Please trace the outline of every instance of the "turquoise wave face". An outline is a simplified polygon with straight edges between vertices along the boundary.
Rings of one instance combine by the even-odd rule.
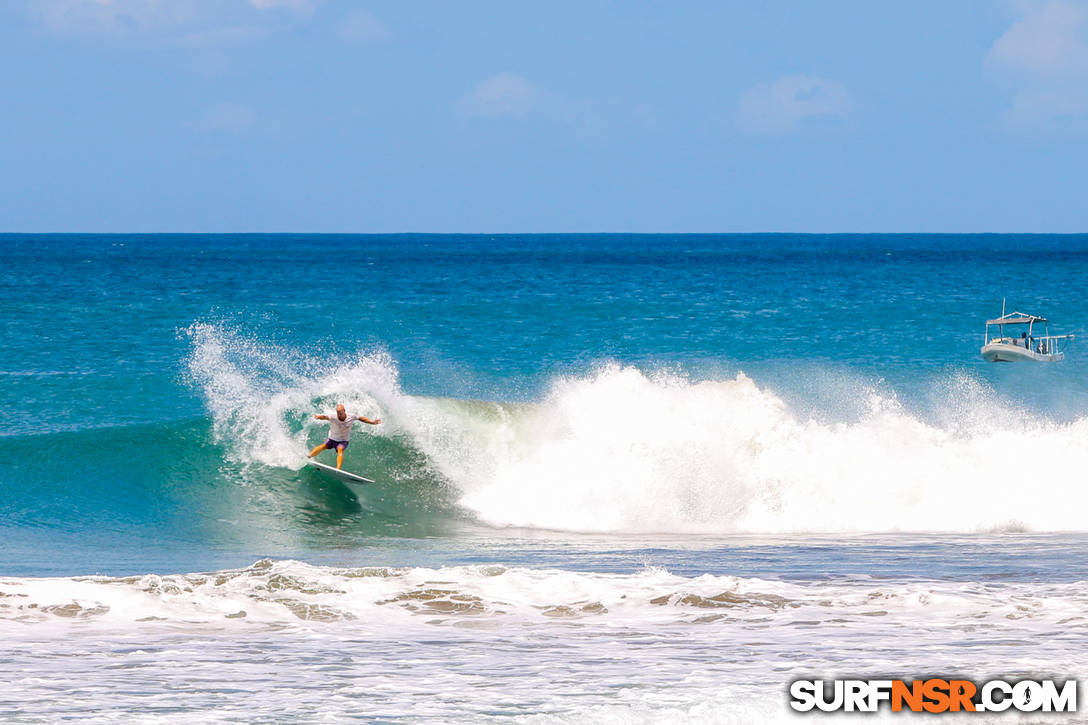
[[[442,483],[423,473],[414,478],[402,472],[419,471],[416,454],[393,439],[360,440],[348,455],[348,465],[364,466],[380,483],[358,492],[313,470],[232,461],[226,447],[217,442],[207,419],[68,432],[49,436],[31,435],[0,438],[0,515],[5,535],[5,551],[16,569],[62,567],[68,551],[81,562],[122,568],[149,556],[158,561],[222,561],[215,551],[258,552],[280,555],[312,548],[351,547],[380,537],[414,537],[448,534],[462,518]],[[292,453],[300,462],[305,451],[295,449]]]

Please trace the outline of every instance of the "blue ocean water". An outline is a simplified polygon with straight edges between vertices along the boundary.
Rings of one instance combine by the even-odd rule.
[[[918,670],[1002,675],[1086,669],[1083,605],[1087,602],[1088,339],[1076,340],[1062,363],[993,365],[979,357],[984,321],[1007,308],[1048,316],[1052,332],[1082,334],[1088,314],[1088,235],[772,235],[0,235],[0,620],[13,648],[0,661],[26,674],[0,711],[18,716],[66,717],[73,701],[104,721],[149,712],[181,719],[217,706],[223,718],[277,717],[251,695],[275,688],[285,717],[326,721],[365,715],[389,719],[671,720],[689,716],[736,722],[785,717],[784,684],[799,672]],[[302,457],[326,432],[312,417],[339,402],[384,424],[355,431],[344,466],[378,479],[372,488],[352,488],[304,467]],[[103,662],[115,662],[135,683],[128,698],[101,697]],[[239,692],[224,694],[208,683],[228,641]],[[419,680],[389,673],[415,660],[435,688],[420,711]],[[293,674],[258,676],[260,657],[273,657]],[[451,673],[441,652],[449,646],[469,653]],[[366,707],[352,698],[377,686],[383,695]],[[341,674],[319,686],[310,681],[327,665]],[[63,686],[84,693],[56,704]]]

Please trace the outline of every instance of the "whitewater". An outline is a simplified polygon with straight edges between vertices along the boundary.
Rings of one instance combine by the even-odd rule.
[[[1002,400],[977,380],[962,374],[947,382],[946,411],[930,422],[906,410],[894,394],[860,386],[840,392],[858,412],[851,421],[799,414],[772,390],[761,387],[742,372],[725,380],[693,380],[675,371],[646,371],[612,362],[584,376],[554,379],[540,400],[525,404],[410,396],[400,386],[395,362],[386,354],[360,354],[350,362],[322,367],[322,361],[263,346],[211,324],[191,327],[190,375],[203,391],[217,438],[237,463],[259,478],[262,467],[301,468],[300,453],[320,441],[320,425],[308,415],[344,402],[351,410],[385,418],[385,426],[373,430],[425,461],[414,470],[397,471],[455,489],[458,506],[489,525],[591,532],[660,533],[746,533],[925,531],[1085,531],[1088,491],[1073,472],[1088,470],[1088,417],[1060,423],[1037,417]],[[1024,450],[1046,463],[1042,474],[1008,460],[1009,450]]]
[[[816,585],[732,576],[683,577],[655,567],[631,574],[599,574],[491,565],[432,569],[314,567],[300,562],[263,560],[243,569],[188,575],[21,580],[0,578],[0,633],[20,650],[6,661],[15,669],[3,698],[48,718],[67,712],[56,696],[79,697],[94,707],[92,720],[110,721],[138,709],[142,717],[165,720],[215,707],[211,720],[296,718],[341,721],[360,711],[427,722],[462,717],[524,722],[546,721],[548,712],[564,722],[647,722],[696,717],[713,722],[775,721],[787,717],[772,705],[782,679],[803,676],[848,660],[851,671],[879,669],[893,656],[905,671],[964,667],[963,651],[972,648],[971,671],[989,676],[1006,673],[1010,657],[1025,671],[1047,671],[1057,660],[1067,667],[1087,665],[1080,628],[1087,626],[1088,591],[1078,582],[1040,587],[1027,584],[893,583],[863,578]],[[910,639],[911,647],[867,652],[866,642]],[[99,643],[67,665],[71,638]],[[101,689],[113,680],[124,687],[109,694]],[[1049,643],[1045,652],[1031,647],[1042,637]],[[527,718],[516,713],[528,709],[543,715]],[[723,676],[744,686],[720,686]],[[565,682],[562,695],[549,694]]]

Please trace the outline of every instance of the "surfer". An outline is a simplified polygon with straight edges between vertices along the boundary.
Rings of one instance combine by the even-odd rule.
[[[371,419],[361,416],[347,416],[344,404],[338,404],[333,415],[320,414],[315,416],[315,420],[327,420],[330,424],[328,436],[324,442],[316,447],[309,453],[308,458],[312,458],[324,450],[336,448],[337,453],[337,469],[341,469],[344,451],[349,444],[351,428],[357,420],[372,425],[377,425],[381,423],[381,419]]]

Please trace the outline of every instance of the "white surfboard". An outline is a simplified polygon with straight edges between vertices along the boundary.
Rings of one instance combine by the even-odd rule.
[[[372,484],[376,481],[334,467],[317,461],[312,459],[306,459],[306,465],[326,472],[338,479],[350,483],[359,483]]]

